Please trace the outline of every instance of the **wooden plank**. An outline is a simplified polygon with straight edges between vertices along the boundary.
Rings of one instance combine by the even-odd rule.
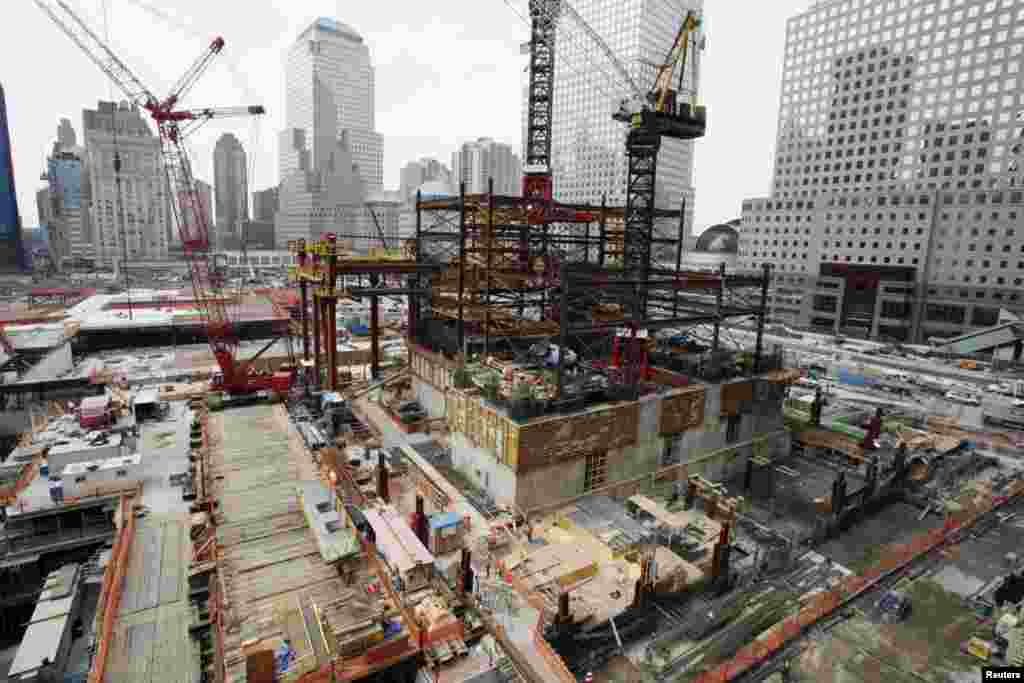
[[[582,456],[591,453],[626,447],[636,443],[639,418],[639,404],[633,402],[624,405],[602,408],[569,416],[543,419],[519,426],[517,466],[519,470],[548,464],[560,460]]]
[[[666,397],[662,402],[659,424],[659,435],[666,436],[679,434],[688,430],[701,427],[704,422],[704,412],[706,391],[704,387],[696,386],[685,390],[681,393]]]

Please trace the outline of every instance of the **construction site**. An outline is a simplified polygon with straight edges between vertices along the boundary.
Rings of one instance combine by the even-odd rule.
[[[696,100],[694,62],[703,35],[700,13],[687,12],[653,83],[640,87],[568,1],[531,0],[527,155],[522,197],[460,191],[453,197],[417,197],[415,232],[402,243],[353,254],[339,231],[293,241],[289,288],[260,291],[230,288],[215,260],[180,132],[192,121],[253,113],[254,108],[183,110],[177,100],[225,45],[217,38],[168,97],[155,97],[65,3],[36,1],[153,118],[162,140],[192,287],[183,292],[47,293],[48,305],[30,301],[2,323],[5,424],[0,480],[4,658],[8,680],[243,683],[354,681],[524,683],[804,680],[974,680],[987,665],[1024,665],[1023,436],[952,410],[944,389],[924,397],[931,374],[978,383],[969,372],[920,361],[915,380],[895,374],[866,386],[843,367],[823,367],[802,342],[774,334],[766,315],[771,271],[684,270],[685,207],[663,209],[656,201],[657,161],[662,139],[693,141],[705,136],[708,112]],[[613,116],[623,123],[628,172],[625,206],[564,204],[553,199],[551,128],[556,38],[565,29],[587,35],[633,86]],[[366,326],[344,322],[357,304],[366,308]]]

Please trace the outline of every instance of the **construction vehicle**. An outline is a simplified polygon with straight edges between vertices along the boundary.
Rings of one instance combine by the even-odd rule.
[[[219,259],[211,247],[207,212],[203,209],[184,144],[185,138],[208,121],[228,117],[261,115],[266,112],[262,106],[190,109],[179,108],[183,100],[225,45],[224,39],[217,36],[176,82],[166,97],[158,98],[63,0],[34,0],[35,4],[124,92],[130,102],[149,113],[157,128],[161,144],[161,155],[171,194],[170,206],[189,265],[194,298],[201,312],[210,346],[220,370],[212,379],[213,390],[237,394],[245,394],[272,389],[286,392],[293,379],[284,373],[258,374],[252,371],[252,363],[274,343],[268,344],[254,357],[244,361],[237,358],[239,343],[230,314],[225,283],[227,269],[223,257]],[[120,161],[115,158],[115,173],[119,172]]]

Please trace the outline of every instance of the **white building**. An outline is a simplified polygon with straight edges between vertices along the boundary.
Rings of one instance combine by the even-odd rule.
[[[788,21],[771,197],[744,201],[739,252],[740,267],[773,266],[772,316],[778,319],[831,332],[911,341],[944,336],[996,323],[1000,308],[1023,311],[1020,288],[1024,283],[1024,173],[1021,169],[1024,110],[1020,71],[1024,57],[1024,12],[1014,0],[849,1],[821,3]]]
[[[96,110],[83,110],[83,125],[90,192],[89,207],[94,249],[97,262],[104,265],[118,264],[125,258],[129,261],[144,259],[167,259],[169,211],[168,196],[160,153],[160,143],[137,108],[126,102],[117,103],[100,101]],[[120,199],[117,194],[114,165],[115,153],[120,157]]]
[[[424,183],[430,181],[437,181],[449,186],[452,181],[452,174],[448,167],[436,159],[425,157],[415,161],[408,162],[401,170],[400,177],[400,187],[399,191],[403,201],[415,201],[416,190]]]
[[[611,118],[622,100],[631,94],[613,78],[607,77],[605,86],[595,85],[593,72],[600,67],[607,74],[614,73],[613,67],[599,51],[593,48],[572,21],[562,20],[556,32],[554,92],[552,132],[552,169],[555,199],[566,202],[600,204],[604,195],[612,205],[624,205],[626,201],[626,125]],[[663,62],[689,9],[701,9],[701,0],[666,2],[662,0],[577,0],[573,4],[577,11],[604,40],[627,70],[637,87],[646,92],[654,85],[655,65]],[[662,208],[678,210],[685,197],[687,218],[685,234],[691,233],[694,201],[693,180],[693,142],[664,138],[661,145],[657,169],[656,204]],[[528,90],[524,87],[524,108]]]
[[[285,119],[287,128],[306,130],[312,165],[320,169],[331,154],[333,145],[343,131],[347,131],[351,154],[363,184],[370,190],[380,189],[383,182],[383,140],[375,130],[375,74],[368,47],[361,36],[350,26],[329,18],[319,18],[299,35],[287,51],[285,67]],[[326,94],[333,100],[333,110],[319,111],[317,104]],[[294,169],[281,167],[282,177]]]
[[[214,152],[215,229],[215,235],[210,235],[211,244],[220,246],[225,236],[238,237],[243,223],[249,220],[248,201],[248,174],[247,155],[240,141],[232,133],[224,133],[217,141]]]
[[[497,142],[490,138],[482,137],[474,141],[465,143],[452,155],[452,183],[456,189],[460,183],[466,183],[466,192],[470,194],[487,193],[490,178],[494,178],[494,193],[502,195],[519,196],[521,192],[522,165],[520,159],[511,146]]]

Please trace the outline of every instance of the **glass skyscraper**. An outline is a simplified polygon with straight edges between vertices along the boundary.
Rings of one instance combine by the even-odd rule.
[[[4,91],[0,84],[0,269],[8,270],[15,269],[25,269],[27,265],[22,240],[22,231],[21,220],[18,208],[14,176],[13,162]]]
[[[599,203],[605,193],[610,204],[624,205],[626,197],[626,125],[611,118],[621,100],[630,95],[607,59],[569,18],[563,17],[557,29],[552,132],[552,167],[555,196],[559,201]],[[635,84],[645,93],[654,85],[655,64],[662,63],[688,10],[701,8],[701,0],[575,0],[573,4],[580,15],[602,38],[628,71]],[[693,183],[693,142],[664,138],[658,159],[657,202],[662,208],[677,209],[685,196],[687,202],[687,232],[691,231],[694,198]]]

